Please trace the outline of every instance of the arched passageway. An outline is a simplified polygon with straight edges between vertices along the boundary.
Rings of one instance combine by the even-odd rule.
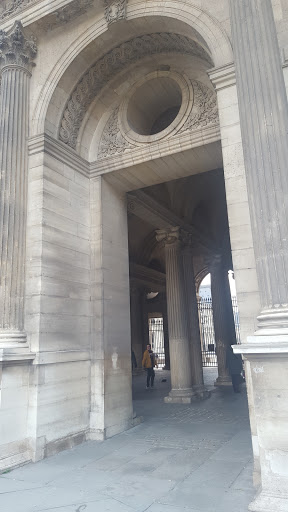
[[[234,350],[245,353],[255,465],[259,480],[262,463],[262,483],[282,506],[287,497],[274,494],[288,485],[282,461],[287,459],[281,417],[287,389],[278,378],[287,348],[281,337],[287,330],[287,283],[278,278],[287,266],[286,205],[282,195],[286,194],[287,104],[271,2],[258,2],[261,24],[251,6],[251,23],[245,25],[247,2],[231,2],[231,16],[215,2],[194,4],[186,1],[138,0],[102,2],[81,1],[82,9],[75,8],[75,2],[64,1],[56,12],[57,1],[42,6],[41,2],[13,2],[1,10],[1,128],[0,132],[1,186],[1,285],[1,424],[4,417],[4,433],[1,437],[1,468],[40,459],[86,440],[104,440],[131,428],[138,422],[133,411],[131,380],[131,329],[136,361],[141,359],[144,338],[149,339],[148,319],[162,318],[166,368],[170,367],[171,382],[160,408],[189,406],[184,415],[193,409],[195,398],[206,398],[197,303],[197,279],[207,267],[211,273],[214,330],[218,367],[217,385],[229,387],[230,379],[226,362],[227,349],[236,341],[226,269],[234,269],[236,277],[242,342],[257,329],[257,314],[261,311],[256,341]],[[271,441],[272,421],[268,404],[273,403],[278,433]],[[24,4],[23,25],[12,18]],[[275,375],[282,392],[270,388]],[[13,429],[11,425],[10,391],[13,397]],[[265,509],[257,500],[253,510]],[[230,39],[230,24],[235,52],[234,56]],[[148,302],[147,293],[159,294]],[[259,499],[265,502],[265,490]],[[233,62],[237,63],[237,80]]]
[[[203,379],[202,365],[219,368],[215,385],[231,385],[231,378],[227,364],[227,352],[230,346],[240,342],[239,320],[235,284],[230,271],[232,261],[223,175],[220,170],[211,172],[128,193],[128,218],[131,314],[131,343],[133,354],[136,358],[138,371],[142,369],[142,357],[148,343],[150,343],[160,368],[171,368],[172,388],[167,401],[181,402],[182,398],[187,402],[189,388],[191,399],[207,397]],[[170,275],[170,255],[167,251],[167,245],[163,244],[163,231],[168,239],[166,243],[179,249],[180,258],[174,262],[174,275]],[[199,278],[207,273],[209,277],[209,290],[201,290]],[[190,361],[187,370],[186,380],[180,381],[184,365],[181,356]],[[234,282],[234,295],[232,299],[229,282]],[[236,331],[235,324],[235,317],[238,321]],[[175,321],[179,330],[175,332]],[[179,312],[179,305],[185,310]]]

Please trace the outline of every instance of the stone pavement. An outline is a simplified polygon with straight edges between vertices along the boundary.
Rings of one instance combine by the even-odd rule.
[[[247,402],[245,388],[239,396],[230,390],[215,390],[209,400],[186,405],[164,404],[163,399],[169,389],[169,372],[158,371],[156,377],[157,390],[145,390],[144,375],[134,377],[134,397],[136,414],[144,416],[144,422],[136,428],[103,442],[90,442],[35,464],[29,464],[0,476],[0,512],[148,512],[247,512],[249,503],[254,495],[252,484],[252,455],[250,439]],[[215,369],[205,369],[206,382],[211,386],[215,377]]]

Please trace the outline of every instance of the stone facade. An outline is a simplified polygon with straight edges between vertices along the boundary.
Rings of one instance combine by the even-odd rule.
[[[238,297],[242,344],[234,349],[244,355],[255,463],[255,482],[260,490],[250,509],[256,512],[285,512],[288,506],[287,387],[288,358],[287,319],[287,128],[288,119],[287,92],[288,5],[286,0],[221,0],[217,3],[206,0],[104,0],[11,0],[0,4],[0,153],[1,177],[0,230],[1,253],[0,318],[0,470],[31,460],[35,461],[88,439],[105,439],[135,425],[131,385],[131,328],[139,362],[141,351],[141,332],[137,330],[149,291],[161,293],[161,310],[169,335],[172,389],[166,400],[177,402],[206,397],[202,374],[193,277],[212,271],[218,343],[219,383],[229,383],[225,361],[226,346],[234,342],[223,276],[233,266]],[[147,340],[147,322],[143,315],[143,345]]]

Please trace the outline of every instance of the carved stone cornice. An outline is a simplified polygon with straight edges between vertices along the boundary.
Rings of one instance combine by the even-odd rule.
[[[61,127],[59,133],[59,139],[71,147],[75,149],[80,126],[89,107],[97,95],[102,89],[118,72],[122,71],[125,66],[130,65],[149,55],[161,53],[172,53],[179,52],[182,54],[190,54],[201,58],[211,64],[211,59],[207,52],[197,43],[188,37],[173,33],[155,33],[140,36],[130,40],[111,50],[87,71],[74,90],[69,99],[62,117]]]
[[[4,20],[7,18],[16,14],[24,8],[35,0],[11,0],[5,4],[2,11],[0,13],[0,20]]]
[[[126,19],[126,14],[127,0],[104,0],[104,5],[105,9],[104,14],[108,25],[109,25],[118,21],[122,19]]]
[[[46,31],[50,31],[59,26],[67,23],[87,12],[88,8],[91,7],[95,0],[74,0],[53,12],[44,18],[41,22],[41,27]]]
[[[35,64],[33,62],[36,56],[37,52],[36,39],[32,36],[26,38],[22,25],[20,21],[16,21],[11,29],[7,32],[0,30],[0,71],[7,66],[18,66],[27,70],[30,71]]]

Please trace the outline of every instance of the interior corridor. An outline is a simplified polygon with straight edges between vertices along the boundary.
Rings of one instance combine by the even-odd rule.
[[[254,493],[252,485],[252,454],[247,401],[245,387],[240,395],[235,395],[230,388],[214,388],[213,384],[217,375],[217,368],[204,368],[205,385],[213,391],[209,400],[195,402],[189,405],[181,404],[165,404],[163,400],[170,388],[169,372],[161,370],[156,372],[156,388],[153,392],[145,390],[145,373],[133,377],[134,406],[136,414],[144,416],[144,422],[137,427],[103,442],[88,442],[82,445],[35,464],[30,464],[0,476],[1,510],[20,512],[137,512],[246,512]]]

